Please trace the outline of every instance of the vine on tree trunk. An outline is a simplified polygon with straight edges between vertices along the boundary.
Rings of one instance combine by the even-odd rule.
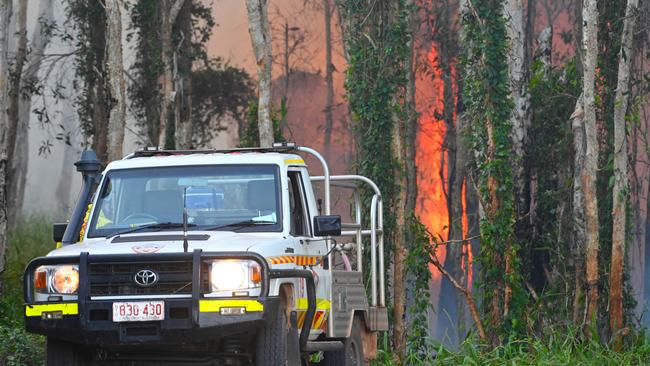
[[[513,106],[509,93],[507,56],[508,46],[502,0],[481,0],[472,2],[470,11],[462,18],[465,32],[464,68],[464,101],[467,107],[471,146],[477,168],[475,174],[484,214],[481,220],[481,250],[478,260],[481,267],[482,312],[486,320],[487,332],[493,345],[499,344],[505,338],[523,331],[525,306],[528,301],[521,276],[519,252],[520,246],[515,237],[514,177],[512,169],[512,141],[510,137],[512,126],[509,119]]]

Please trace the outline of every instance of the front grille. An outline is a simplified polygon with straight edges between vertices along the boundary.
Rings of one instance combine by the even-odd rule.
[[[192,295],[192,261],[166,261],[164,262],[104,263],[88,263],[90,296],[119,296],[142,295]],[[156,272],[158,280],[155,284],[148,286],[139,286],[134,279],[136,273],[141,270],[150,270]]]

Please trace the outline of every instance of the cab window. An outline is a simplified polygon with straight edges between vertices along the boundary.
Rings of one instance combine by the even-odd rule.
[[[301,174],[297,171],[291,171],[288,173],[289,191],[290,217],[290,234],[294,236],[309,236],[309,230],[307,208],[305,204],[305,198]]]

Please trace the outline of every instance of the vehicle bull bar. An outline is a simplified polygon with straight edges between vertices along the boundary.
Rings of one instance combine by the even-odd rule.
[[[267,261],[259,254],[248,252],[203,252],[199,248],[190,253],[170,253],[90,255],[86,252],[82,252],[79,256],[40,257],[33,260],[26,266],[24,280],[24,298],[27,306],[50,303],[52,301],[42,302],[35,302],[34,295],[34,272],[41,265],[55,265],[78,264],[80,278],[88,279],[88,272],[89,264],[118,262],[125,263],[169,262],[183,260],[192,262],[192,285],[191,298],[195,305],[192,311],[192,319],[194,323],[198,324],[199,313],[198,304],[201,297],[201,261],[217,259],[236,259],[253,260],[261,265],[263,276],[259,300],[264,301],[268,296],[270,279],[289,278],[301,278],[306,280],[308,307],[299,337],[300,349],[305,352],[311,327],[316,309],[316,296],[315,283],[312,272],[307,270],[287,269],[270,269]],[[79,316],[80,324],[83,325],[87,323],[85,306],[91,301],[89,281],[80,281],[77,293],[77,301],[79,308]],[[160,295],[150,295],[154,298]]]

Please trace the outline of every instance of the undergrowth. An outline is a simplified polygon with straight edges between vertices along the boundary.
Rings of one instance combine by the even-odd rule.
[[[483,366],[512,365],[601,365],[637,365],[650,364],[650,338],[640,333],[631,334],[626,337],[626,347],[621,351],[614,351],[610,345],[602,344],[595,340],[584,340],[579,331],[568,328],[558,329],[542,338],[524,338],[515,340],[493,349],[483,349],[474,338],[468,339],[460,345],[458,350],[453,351],[440,346],[432,346],[430,355],[417,357],[407,354],[404,366],[429,365],[479,365]],[[377,360],[370,365],[374,366],[397,366],[391,354],[380,350]]]
[[[31,259],[45,254],[55,247],[51,236],[51,221],[41,216],[26,219],[16,225],[16,229],[9,233],[9,237],[6,261],[6,270],[3,275],[3,295],[0,299],[0,366],[21,366],[42,365],[44,357],[44,341],[43,337],[25,332],[23,313],[22,275],[25,267]]]

